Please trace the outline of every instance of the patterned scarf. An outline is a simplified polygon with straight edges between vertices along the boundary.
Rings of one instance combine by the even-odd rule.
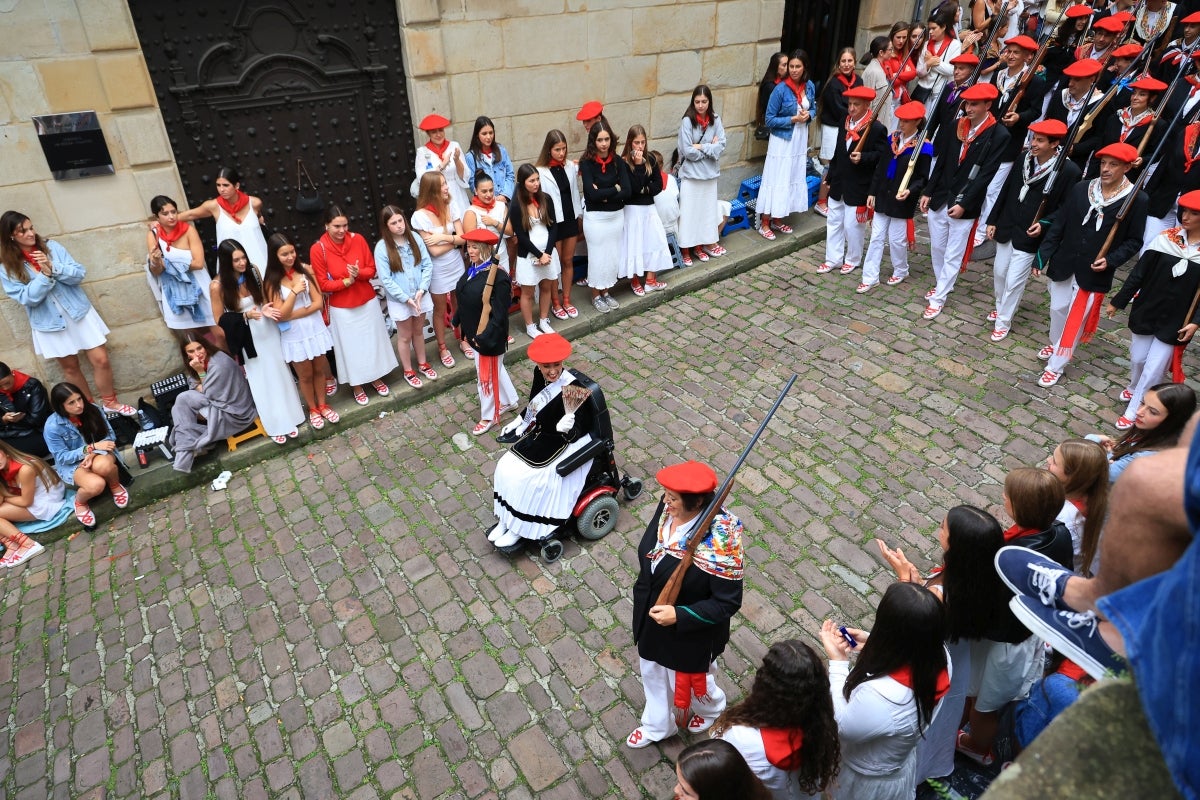
[[[1019,193],[1018,202],[1024,202],[1029,186],[1049,173],[1056,161],[1053,156],[1044,163],[1039,164],[1034,155],[1029,154],[1022,163],[1022,176],[1024,184]],[[1059,148],[1055,148],[1057,154]]]
[[[898,158],[908,153],[912,153],[915,146],[915,141],[920,134],[918,133],[902,141],[900,132],[895,130],[891,135],[889,140],[891,148],[892,156],[885,175],[889,181],[894,179],[897,171]],[[932,144],[927,141],[922,144],[920,155],[934,156]]]
[[[1200,122],[1194,122],[1187,125],[1183,139],[1183,147],[1184,165],[1185,173],[1189,172],[1192,166],[1200,157],[1200,151],[1197,147],[1198,140],[1200,140]]]
[[[870,114],[865,114],[857,121],[853,121],[848,115],[845,122],[846,140],[847,147],[859,140],[868,126],[870,121]]]
[[[1123,107],[1118,112],[1118,116],[1121,126],[1119,141],[1125,142],[1127,138],[1132,132],[1134,128],[1149,125],[1154,118],[1153,111],[1149,108],[1134,116],[1130,107]]]
[[[1003,70],[996,75],[995,83],[999,90],[1001,97],[999,102],[1000,106],[1006,103],[1009,92],[1017,86],[1028,69],[1027,65],[1022,67],[1016,75],[1012,76],[1007,69]]]
[[[1189,244],[1186,233],[1181,227],[1175,227],[1164,231],[1150,243],[1149,249],[1178,259],[1172,267],[1172,278],[1179,278],[1185,274],[1190,263],[1194,261],[1200,263],[1200,245]]]
[[[1140,10],[1135,14],[1134,29],[1138,38],[1143,41],[1148,41],[1162,33],[1174,14],[1175,4],[1168,2],[1161,11],[1152,12],[1142,4]],[[1150,17],[1151,13],[1155,15],[1152,22]]]
[[[958,160],[959,165],[963,162],[973,142],[985,131],[996,124],[996,118],[989,112],[983,121],[972,130],[969,118],[965,117],[959,120],[957,133],[959,139],[962,143]]]
[[[1095,231],[1100,231],[1104,217],[1104,208],[1108,205],[1119,201],[1134,190],[1134,186],[1127,178],[1123,177],[1121,186],[1113,197],[1107,199],[1104,197],[1100,178],[1093,179],[1089,184],[1087,193],[1089,208],[1081,223],[1086,224],[1092,215],[1096,214]]]
[[[707,533],[697,546],[693,556],[693,564],[709,575],[729,580],[742,580],[744,569],[741,541],[743,526],[740,520],[722,508],[713,521]],[[691,537],[697,533],[693,529],[687,537],[668,543],[670,516],[665,512],[661,515],[656,545],[646,556],[652,563],[656,563],[667,553],[682,561]]]

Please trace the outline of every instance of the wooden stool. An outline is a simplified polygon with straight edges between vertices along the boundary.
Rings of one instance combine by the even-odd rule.
[[[229,451],[235,451],[240,444],[258,436],[267,436],[262,424],[260,418],[256,416],[253,424],[240,433],[226,438],[227,444]]]

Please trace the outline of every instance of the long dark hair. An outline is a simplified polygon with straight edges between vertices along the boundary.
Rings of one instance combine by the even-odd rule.
[[[549,210],[550,201],[545,192],[540,190],[536,196],[532,195],[525,186],[525,182],[529,177],[539,174],[536,167],[526,162],[519,167],[516,174],[515,204],[513,210],[516,224],[520,225],[524,230],[529,231],[533,223],[528,216],[528,205],[536,199],[538,207],[538,217],[543,225],[549,226],[552,221]],[[601,123],[597,123],[593,130],[599,127]]]
[[[720,739],[710,739],[697,742],[680,752],[677,761],[678,771],[702,800],[771,800],[772,794],[761,781],[750,769],[741,753],[730,743]]]
[[[264,295],[269,301],[281,297],[281,284],[285,274],[285,269],[278,256],[278,252],[282,247],[290,245],[298,251],[294,269],[309,279],[310,287],[315,285],[315,279],[310,269],[301,260],[299,250],[293,240],[283,232],[276,232],[267,238],[267,262],[263,272],[263,281]]]
[[[705,96],[709,102],[709,110],[708,114],[711,120],[715,120],[717,116],[711,90],[709,86],[704,84],[699,84],[692,92],[689,97],[688,105],[683,116],[689,119],[693,125],[698,125],[697,116],[694,105],[694,99],[698,96]]]
[[[495,126],[492,120],[485,116],[478,116],[475,122],[473,133],[469,144],[468,151],[474,154],[476,163],[478,164],[483,154],[479,134],[483,127],[492,127],[495,136]],[[500,152],[500,144],[494,137],[492,146],[495,157],[498,161]]]
[[[24,255],[14,239],[14,232],[31,218],[21,213],[13,210],[9,210],[0,215],[0,258],[3,262],[6,273],[13,280],[28,283],[31,278],[24,266]],[[45,241],[40,234],[35,232],[35,250],[41,250],[49,259],[49,252]]]
[[[79,429],[86,442],[93,443],[105,440],[109,435],[109,428],[103,412],[93,403],[87,399],[87,395],[75,384],[68,382],[61,382],[54,385],[50,392],[50,401],[52,409],[61,417],[69,419],[70,415],[65,411],[64,404],[74,394],[80,395],[85,400],[80,417],[80,424]]]
[[[905,667],[910,669],[919,727],[923,729],[929,724],[935,706],[938,678],[947,665],[944,647],[945,621],[943,605],[933,593],[918,584],[899,582],[891,585],[885,592],[876,612],[875,623],[856,663],[848,675],[843,692],[848,701],[853,690],[862,683],[891,674]]]
[[[646,138],[645,146],[649,147],[648,135],[643,125],[634,125],[629,128],[622,156],[629,167],[631,173],[639,169],[647,176],[652,176],[657,174],[659,167],[654,158],[652,152],[647,149],[643,150],[643,164],[639,167],[632,162],[632,142],[639,136]]]
[[[1196,395],[1192,388],[1182,383],[1160,383],[1149,388],[1147,392],[1154,391],[1167,413],[1167,417],[1155,428],[1144,432],[1135,427],[1129,429],[1121,439],[1113,446],[1112,454],[1113,459],[1141,450],[1158,450],[1172,447],[1178,442],[1179,436],[1196,409]]]
[[[565,135],[561,130],[555,129],[548,131],[545,138],[541,149],[535,162],[536,166],[549,167],[551,158],[550,153],[553,147],[559,143],[568,142]]]
[[[787,52],[779,51],[772,55],[765,73],[759,84],[759,94],[758,105],[756,109],[756,122],[761,124],[764,117],[766,105],[778,77],[778,69],[781,58],[785,66],[790,59]],[[786,65],[783,80],[787,77]]]
[[[602,116],[598,122],[593,125],[588,134],[586,148],[584,156],[585,159],[593,159],[597,157],[598,153],[596,146],[596,140],[600,132],[607,132],[610,136],[610,155],[615,156],[618,146],[618,138],[606,119]]]
[[[184,365],[184,371],[199,381],[201,377],[190,364],[186,351],[188,345],[194,343],[200,344],[205,350],[210,361],[214,355],[221,351],[212,343],[198,334],[189,332],[180,337],[179,342],[179,352]]]
[[[218,246],[218,265],[217,274],[222,302],[226,312],[237,312],[240,305],[238,275],[233,267],[233,254],[239,251],[247,256],[244,285],[256,304],[261,305],[266,301],[260,275],[256,266],[250,263],[247,251],[238,240],[225,239]]]
[[[953,643],[963,639],[980,639],[994,629],[998,619],[1007,622],[1009,596],[995,570],[993,561],[995,554],[1004,544],[1003,532],[999,522],[988,512],[973,506],[960,505],[950,509],[945,518],[948,534],[948,545],[944,557],[942,578],[946,609],[947,639]]]
[[[403,264],[393,236],[387,225],[392,217],[398,215],[404,218],[403,212],[399,207],[392,205],[385,205],[380,211],[380,237],[384,241],[388,259],[390,272],[403,272]],[[421,261],[421,252],[411,226],[405,217],[405,237],[414,259],[414,263],[419,265]]]
[[[803,793],[816,795],[823,792],[838,772],[840,757],[838,730],[831,698],[828,691],[828,675],[824,660],[808,645],[796,638],[772,644],[755,675],[749,695],[725,711],[713,726],[715,736],[735,725],[803,731],[803,737],[799,757],[799,783]]]
[[[237,168],[223,166],[218,168],[214,181],[222,178],[228,181],[236,187],[240,184],[240,175],[236,169]]]
[[[890,37],[881,35],[873,38],[870,43],[867,51],[859,61],[863,64],[868,64],[875,59],[881,58],[882,54],[886,52],[891,43]]]

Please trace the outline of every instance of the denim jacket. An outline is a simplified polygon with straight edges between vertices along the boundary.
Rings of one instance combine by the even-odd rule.
[[[770,96],[764,115],[764,122],[771,134],[789,142],[795,129],[791,117],[798,113],[798,104],[792,91],[786,83],[782,82],[775,87]],[[805,94],[809,105],[810,115],[815,109],[815,90],[813,82],[805,81]]]
[[[85,457],[85,446],[93,442],[86,441],[79,429],[66,417],[57,413],[52,413],[47,420],[42,434],[50,454],[54,460],[54,467],[60,478],[69,486],[75,486],[74,473]],[[106,439],[115,443],[116,438],[111,426],[105,417]]]
[[[7,295],[25,307],[32,329],[43,332],[60,331],[66,329],[66,321],[59,312],[58,304],[74,320],[82,319],[91,308],[91,303],[81,287],[86,269],[73,259],[64,247],[53,241],[47,241],[53,274],[49,277],[22,263],[30,279],[27,284],[14,280],[7,274],[7,270],[0,271],[0,283]],[[54,298],[58,305],[47,301],[50,297]]]
[[[464,152],[468,184],[473,192],[475,188],[475,175],[477,170],[482,170],[492,177],[496,195],[512,199],[514,195],[515,183],[515,174],[513,164],[507,152],[503,146],[496,146],[490,164],[486,158],[481,157],[477,159],[474,152],[469,150]]]
[[[432,275],[432,262],[421,237],[415,236],[419,252],[420,263],[414,263],[414,256],[410,247],[398,245],[397,250],[403,265],[403,271],[393,272],[389,263],[386,242],[381,239],[375,246],[374,255],[377,267],[376,278],[389,300],[393,299],[401,303],[407,303],[419,290],[429,293]]]

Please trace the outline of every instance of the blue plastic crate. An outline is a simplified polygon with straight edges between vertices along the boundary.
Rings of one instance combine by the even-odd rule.
[[[729,217],[724,229],[724,233],[728,233],[739,230],[751,228],[751,218],[753,211],[747,209],[746,203],[736,197],[731,203],[731,208]]]
[[[754,176],[741,182],[737,198],[744,202],[756,199],[759,193],[761,182],[761,176]]]
[[[818,196],[820,184],[822,180],[820,176],[810,175],[806,177],[808,190],[808,204],[811,209],[816,204]]]

